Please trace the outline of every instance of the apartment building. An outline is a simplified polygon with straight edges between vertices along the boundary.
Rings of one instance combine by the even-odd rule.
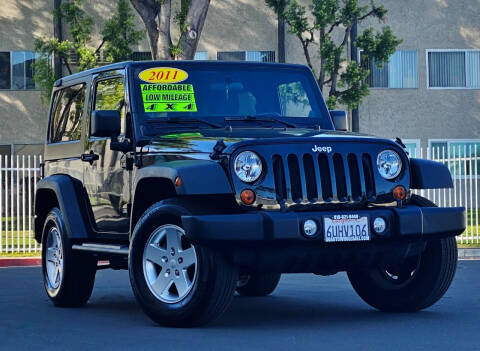
[[[376,0],[389,9],[386,21],[403,42],[387,64],[381,70],[372,64],[368,82],[372,91],[359,108],[360,120],[360,132],[393,138],[398,136],[404,139],[412,153],[419,153],[421,148],[438,147],[446,153],[453,152],[459,148],[476,150],[480,136],[480,21],[480,2],[476,0]],[[40,101],[40,93],[33,82],[31,64],[36,59],[33,50],[35,36],[53,36],[53,1],[3,0],[0,23],[0,154],[14,152],[31,152],[40,148],[46,126],[47,107]],[[212,0],[195,59],[226,60],[276,61],[284,55],[286,62],[305,63],[302,49],[297,38],[286,31],[279,36],[277,17],[261,0]],[[85,0],[86,10],[95,18],[96,40],[100,40],[99,32],[102,24],[114,10],[115,2],[110,0]],[[148,58],[148,43],[143,40],[135,50],[134,59]],[[360,26],[359,32],[369,24],[379,28],[384,24],[373,20]],[[279,40],[284,48],[284,53],[278,52]],[[315,59],[318,55],[314,46],[311,53]]]

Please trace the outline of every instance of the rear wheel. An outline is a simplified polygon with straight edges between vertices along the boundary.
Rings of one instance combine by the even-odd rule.
[[[243,296],[266,296],[271,294],[276,288],[282,275],[278,273],[267,274],[251,273],[249,274],[241,275],[237,283],[236,291]]]
[[[455,275],[458,257],[456,237],[445,238],[428,241],[425,249],[420,255],[407,258],[404,262],[389,266],[376,267],[366,270],[355,270],[347,272],[349,279],[354,289],[363,300],[373,307],[386,311],[404,312],[421,310],[432,305],[444,295],[449,287]],[[413,195],[411,201],[422,207],[433,207],[435,204],[419,196]]]
[[[44,286],[48,296],[56,306],[67,307],[78,307],[84,305],[90,297],[93,289],[96,271],[97,260],[91,256],[74,253],[71,247],[70,241],[65,232],[65,227],[61,211],[57,208],[53,208],[47,216],[45,221],[42,238],[42,267]]]
[[[129,271],[131,284],[137,300],[146,314],[154,321],[165,326],[186,327],[202,325],[212,321],[220,316],[228,307],[232,301],[237,277],[235,268],[219,253],[206,248],[191,244],[185,236],[185,232],[176,218],[172,216],[166,217],[155,204],[144,214],[136,226],[132,237],[129,258]]]

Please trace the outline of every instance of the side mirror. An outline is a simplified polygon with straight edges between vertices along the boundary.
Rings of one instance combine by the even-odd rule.
[[[118,137],[121,131],[121,121],[120,112],[115,110],[96,110],[92,112],[91,125],[91,135],[95,137],[111,137],[112,139]]]
[[[346,131],[348,130],[347,121],[347,115],[345,111],[337,110],[331,110],[330,113],[335,129],[336,130],[342,131]]]

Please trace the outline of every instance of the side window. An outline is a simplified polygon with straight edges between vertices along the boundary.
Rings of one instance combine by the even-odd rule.
[[[280,109],[282,113],[282,116],[291,117],[308,117],[312,110],[307,94],[301,82],[297,81],[299,82],[294,82],[282,84],[278,86],[278,93],[280,105]]]
[[[124,134],[125,132],[125,89],[123,77],[119,77],[100,81],[96,84],[94,110],[116,110],[120,112],[121,120],[121,133]]]
[[[49,140],[50,143],[55,143],[80,140],[82,127],[82,116],[84,108],[86,92],[86,84],[79,84],[57,91],[55,94],[52,118],[50,123]]]

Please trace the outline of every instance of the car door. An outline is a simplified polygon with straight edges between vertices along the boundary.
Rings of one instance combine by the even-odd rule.
[[[128,107],[125,88],[126,84],[124,71],[110,71],[101,73],[93,78],[92,88],[91,92],[92,96],[87,128],[88,138],[85,147],[83,158],[84,162],[84,183],[91,207],[96,231],[104,233],[128,233],[129,227],[129,213],[131,173],[122,166],[125,155],[119,151],[110,150],[111,139],[107,138],[92,137],[90,131],[90,119],[94,110],[119,110],[121,118],[121,134],[118,139],[125,138],[126,123],[125,118]]]
[[[83,150],[82,143],[86,136],[82,133],[84,119],[87,109],[86,99],[89,86],[85,78],[70,81],[64,86],[59,87],[55,89],[52,99],[51,114],[48,126],[47,139],[45,147],[45,175],[58,174],[66,174],[80,182],[82,181],[83,166],[80,157]]]

